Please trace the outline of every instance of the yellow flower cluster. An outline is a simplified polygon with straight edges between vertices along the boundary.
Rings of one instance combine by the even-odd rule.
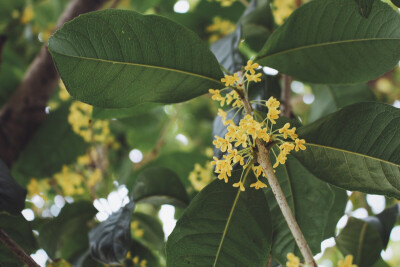
[[[65,196],[82,195],[85,191],[82,183],[84,179],[84,178],[81,174],[77,173],[72,169],[65,165],[63,165],[62,168],[61,172],[54,174],[54,178],[57,182],[57,183],[61,188]]]
[[[136,257],[132,258],[131,253],[129,250],[126,256],[127,261],[128,260],[132,260],[133,266],[136,267],[146,267],[147,265],[147,260],[145,259],[140,260],[139,256],[134,256]]]
[[[194,166],[194,170],[189,174],[189,178],[188,178],[191,183],[193,187],[196,191],[200,191],[213,180],[214,177],[212,173],[212,166],[210,162],[207,162],[204,167],[197,163]]]
[[[353,264],[353,256],[351,255],[347,255],[344,260],[340,260],[338,263],[338,267],[357,267],[357,265]]]
[[[299,267],[300,265],[300,259],[292,253],[288,253],[287,256],[288,261],[286,263],[286,267]]]
[[[45,200],[47,199],[46,195],[48,191],[50,188],[49,179],[42,179],[38,181],[36,178],[31,178],[29,183],[27,186],[28,196],[32,198],[32,197],[36,195],[40,196]]]
[[[286,123],[282,128],[272,131],[272,128],[279,116],[280,112],[280,102],[272,96],[267,100],[262,100],[252,101],[252,103],[262,105],[268,108],[268,112],[264,120],[259,121],[252,115],[246,114],[237,125],[234,121],[234,117],[243,109],[242,95],[247,94],[248,87],[250,82],[257,82],[261,81],[261,73],[256,73],[256,70],[260,65],[249,60],[241,72],[226,76],[220,80],[227,86],[221,90],[210,89],[209,91],[212,95],[212,99],[219,102],[221,106],[230,105],[233,107],[228,111],[218,109],[218,115],[222,118],[222,122],[227,126],[227,132],[224,137],[216,136],[212,144],[226,154],[220,159],[213,157],[211,164],[215,167],[215,171],[218,175],[218,179],[223,180],[227,182],[232,175],[233,165],[238,164],[243,167],[244,171],[239,182],[233,184],[233,186],[245,190],[243,183],[243,175],[246,170],[245,178],[251,168],[257,180],[257,181],[249,186],[258,189],[268,186],[260,180],[260,177],[266,177],[266,176],[261,166],[256,166],[253,161],[257,139],[261,140],[266,143],[274,142],[279,145],[280,152],[276,159],[275,168],[280,164],[284,164],[287,159],[287,155],[293,150],[305,150],[305,140],[297,138],[296,127],[290,128],[290,124]],[[228,113],[236,109],[236,113],[233,117],[228,119]],[[295,142],[285,141],[290,137]]]
[[[72,125],[73,131],[83,137],[86,142],[97,142],[104,143],[108,145],[112,145],[112,148],[117,149],[119,148],[119,144],[115,141],[113,136],[110,133],[109,125],[108,121],[98,120],[93,122],[91,118],[93,107],[84,103],[76,101],[71,104],[70,113],[68,117],[68,122]]]
[[[26,24],[28,23],[34,18],[34,14],[33,7],[30,3],[29,5],[27,5],[22,14],[21,19],[20,17],[20,21],[22,24]]]
[[[139,238],[143,237],[144,233],[144,230],[139,227],[139,221],[135,220],[131,222],[131,228],[134,236],[138,238]]]
[[[291,14],[296,8],[296,0],[275,0],[277,1],[273,1],[272,7],[274,17],[276,24],[281,25],[284,23],[284,22]]]
[[[211,34],[209,38],[209,42],[212,43],[225,36],[234,31],[236,26],[235,24],[228,20],[222,19],[218,16],[213,18],[213,23],[210,25],[206,27],[206,32],[210,34]]]

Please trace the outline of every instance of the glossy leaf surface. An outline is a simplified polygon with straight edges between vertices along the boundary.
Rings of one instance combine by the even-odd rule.
[[[167,243],[167,266],[181,266],[265,266],[268,260],[272,236],[272,228],[268,205],[263,192],[248,188],[243,192],[239,191],[230,184],[226,184],[216,179],[204,189],[195,197],[178,222]]]
[[[49,48],[56,66],[68,91],[77,99],[95,106],[107,108],[127,108],[147,102],[174,103],[187,100],[205,93],[211,88],[221,88],[220,79],[222,75],[219,65],[214,56],[196,35],[185,28],[163,17],[152,15],[142,15],[133,11],[115,10],[110,9],[82,15],[66,24],[52,36],[49,42]]]
[[[339,0],[315,0],[301,6],[291,15],[285,23],[273,33],[259,54],[257,61],[261,64],[274,68],[284,73],[305,81],[316,83],[333,84],[353,83],[371,80],[392,69],[397,63],[400,57],[400,16],[388,5],[380,1],[374,1],[371,13],[367,20],[358,14],[358,8],[355,1]]]

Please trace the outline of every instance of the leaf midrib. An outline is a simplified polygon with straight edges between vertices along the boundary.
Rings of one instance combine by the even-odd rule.
[[[300,46],[295,48],[291,48],[286,50],[280,51],[273,54],[267,55],[256,60],[256,61],[265,60],[282,54],[289,53],[299,50],[303,50],[318,47],[336,45],[344,44],[349,43],[376,41],[393,41],[391,40],[397,41],[395,40],[400,41],[400,38],[368,38],[364,39],[356,39],[346,40],[340,41],[326,42],[315,44]]]
[[[354,155],[367,158],[385,163],[390,164],[396,167],[400,168],[400,165],[397,164],[389,161],[378,158],[368,155],[343,149],[337,148],[330,146],[322,145],[311,143],[306,143],[306,147],[307,145],[310,146],[319,147],[333,150],[343,152]]]
[[[223,83],[213,78],[212,78],[202,75],[190,72],[180,70],[176,69],[158,66],[136,63],[128,62],[124,62],[111,60],[94,58],[80,56],[70,55],[65,54],[54,51],[50,52],[53,54],[57,54],[62,56],[69,57],[77,59],[84,60],[100,62],[115,64],[134,66],[136,66],[146,68],[163,70],[168,71],[175,72],[195,77],[212,81],[221,85],[221,87],[224,87]]]

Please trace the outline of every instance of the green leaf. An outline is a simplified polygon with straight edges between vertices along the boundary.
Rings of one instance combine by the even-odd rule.
[[[89,232],[89,244],[92,257],[98,261],[107,264],[120,264],[125,258],[130,246],[131,241],[130,232],[131,234],[130,224],[132,212],[134,208],[135,204],[132,200],[119,210],[111,215],[106,221],[104,221]]]
[[[149,203],[155,205],[169,204],[184,207],[189,204],[189,198],[183,184],[175,172],[165,167],[152,167],[146,169],[138,175],[133,188],[133,196],[136,203]]]
[[[374,2],[373,9],[368,20],[359,15],[355,1],[350,0],[315,0],[301,6],[291,15],[285,23],[273,33],[259,54],[257,62],[276,69],[284,73],[305,81],[316,83],[333,84],[362,82],[373,79],[390,70],[398,63],[400,55],[400,19],[399,14],[386,4],[379,1]]]
[[[306,140],[307,149],[293,154],[310,172],[320,179],[344,189],[364,192],[374,194],[380,194],[400,198],[400,130],[398,126],[400,122],[400,110],[389,105],[378,103],[360,103],[346,107],[311,124],[301,127],[298,132],[300,137]]]
[[[215,180],[201,191],[192,201],[178,222],[168,240],[166,249],[167,255],[167,266],[266,266],[268,259],[271,245],[272,233],[271,217],[266,199],[261,190],[254,190],[247,187],[246,191],[242,192],[230,184],[226,184],[219,180]]]
[[[30,178],[44,178],[50,176],[59,171],[64,164],[69,164],[75,162],[78,156],[85,153],[86,145],[83,138],[73,132],[72,128],[68,121],[69,108],[70,104],[64,104],[55,111],[51,112],[20,155],[17,162],[13,165],[12,173],[17,181],[24,185],[29,183]]]
[[[49,48],[56,66],[70,94],[77,99],[95,106],[106,108],[127,108],[147,102],[170,103],[181,102],[198,96],[207,92],[209,88],[219,88],[223,87],[219,79],[223,76],[218,63],[205,44],[193,33],[182,26],[162,17],[153,15],[142,15],[133,11],[115,10],[110,9],[82,15],[67,23],[50,38]]]
[[[399,8],[400,8],[400,0],[391,0],[392,3]]]
[[[165,245],[164,238],[165,238],[163,229],[159,220],[152,216],[138,212],[134,212],[131,219],[132,222],[137,221],[139,225],[138,226],[143,232],[143,236],[139,237],[133,231],[132,235],[134,238],[139,240],[140,242],[153,249],[158,251],[162,251]]]
[[[363,17],[368,18],[369,14],[371,13],[373,4],[375,0],[356,0],[356,4],[357,3],[359,8],[359,12]]]
[[[334,237],[335,235],[336,226],[341,217],[344,215],[346,206],[347,205],[348,197],[346,191],[342,189],[332,185],[329,186],[332,190],[334,194],[334,200],[332,205],[328,213],[327,225],[326,225],[323,239],[327,239],[331,237]]]
[[[375,216],[370,216],[364,219],[363,220],[374,226],[378,231],[380,235],[382,242],[383,247],[385,250],[388,244],[391,231],[395,224],[398,218],[399,218],[400,206],[399,204],[396,204],[391,207],[386,209],[379,214]]]
[[[77,260],[88,248],[88,239],[87,235],[89,230],[88,222],[92,220],[97,211],[90,202],[82,201],[66,205],[57,217],[38,226],[39,235],[38,239],[41,247],[44,249],[51,259],[59,258],[63,258],[70,261]]]
[[[30,254],[35,252],[38,248],[37,242],[33,234],[31,226],[29,222],[25,220],[22,215],[16,216],[11,216],[5,213],[0,213],[0,228],[16,242],[26,253]],[[20,259],[15,256],[1,241],[0,243],[0,266],[14,266],[12,267],[24,266]]]
[[[145,103],[129,108],[114,109],[110,109],[95,107],[93,108],[92,117],[96,119],[112,119],[116,118],[116,119],[129,117],[143,115],[141,114],[145,114],[155,108],[160,106],[160,104],[152,103]]]
[[[354,261],[352,262],[356,264],[360,267],[368,267],[372,265],[377,261],[383,248],[381,239],[378,232],[375,227],[368,223],[356,218],[350,217],[344,229],[340,233],[336,239],[336,243],[338,247],[343,254],[345,256],[350,254],[354,256]]]
[[[133,9],[141,13],[143,13],[149,9],[157,5],[161,0],[145,0],[147,1],[139,0],[132,0],[131,3],[130,3]]]
[[[309,113],[308,122],[312,122],[324,116],[334,112],[343,107],[360,102],[373,101],[377,100],[370,88],[367,84],[359,84],[355,85],[346,85],[342,86],[336,85],[312,85],[313,92],[315,96],[315,100],[311,105]]]
[[[18,215],[24,209],[25,205],[25,199],[27,191],[23,188],[14,180],[9,171],[7,167],[0,158],[0,212],[5,211],[9,213],[14,215]]]
[[[324,238],[324,233],[332,230],[327,227],[329,214],[335,204],[334,199],[334,195],[329,185],[319,180],[308,171],[297,159],[289,155],[285,165],[279,165],[276,169],[276,174],[286,199],[302,231],[313,254],[319,253],[321,248],[320,245]],[[286,257],[289,252],[294,252],[297,256],[302,257],[300,252],[290,231],[274,196],[269,187],[266,191],[267,200],[270,206],[273,223],[273,235],[272,252],[273,258],[283,265],[286,261]],[[310,216],[310,210],[312,210],[312,216]]]

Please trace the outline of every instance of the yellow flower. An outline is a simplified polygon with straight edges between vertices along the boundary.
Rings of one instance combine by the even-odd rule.
[[[140,267],[146,267],[147,265],[147,261],[148,260],[144,259],[140,261]]]
[[[218,116],[220,116],[224,122],[226,119],[227,113],[221,109],[218,109]]]
[[[136,264],[135,265],[139,263],[139,257],[137,256],[135,256],[132,261],[134,263],[132,264]]]
[[[250,187],[255,187],[255,189],[259,190],[258,189],[267,187],[267,185],[263,183],[259,180],[257,180],[257,182],[250,185]]]
[[[283,133],[285,139],[287,139],[287,135],[290,125],[290,123],[286,123],[280,130],[279,128],[279,133]]]
[[[271,122],[272,124],[276,124],[276,121],[275,120],[279,118],[280,111],[276,109],[269,109],[268,114],[267,112],[267,117]]]
[[[247,146],[247,136],[246,134],[242,134],[237,136],[236,137],[237,142],[233,145],[236,147],[240,146],[241,145],[244,147],[242,148],[246,148]]]
[[[143,229],[140,229],[139,225],[139,221],[135,221],[137,220],[131,222],[131,229],[134,231],[132,231],[134,236],[139,238],[142,237],[143,237],[144,233]]]
[[[281,151],[281,153],[288,155],[286,154],[289,154],[295,147],[295,145],[293,143],[285,142],[279,147]]]
[[[129,250],[126,255],[126,259],[131,259],[131,253]]]
[[[292,253],[288,253],[287,256],[288,261],[286,263],[286,267],[299,267],[300,265],[300,259],[297,257]]]
[[[272,97],[271,97],[267,100],[266,105],[268,109],[275,109],[279,108],[280,104],[279,100],[278,102],[276,98]]]
[[[30,22],[34,17],[34,13],[32,5],[27,5],[23,12],[22,17],[21,15],[20,21],[22,24],[26,24]]]
[[[241,191],[245,191],[245,189],[242,182],[236,182],[238,183],[234,183],[233,186],[234,187],[239,187]]]
[[[213,180],[212,167],[211,162],[207,162],[203,169],[203,167],[200,164],[196,163],[194,169],[189,175],[189,180],[196,191],[200,191],[208,184]]]
[[[248,81],[250,82],[252,81],[256,82],[260,82],[261,80],[260,78],[262,74],[260,73],[256,74],[253,75],[252,73],[251,75],[247,74],[246,75]]]
[[[295,151],[299,151],[299,149],[304,150],[306,149],[305,145],[304,147],[305,141],[304,139],[295,139],[295,145],[296,143]]]
[[[250,59],[247,63],[246,67],[245,65],[245,70],[250,72],[251,74],[255,74],[255,70],[253,69],[257,69],[259,66],[259,64],[257,63],[253,63],[252,59],[251,61]]]
[[[338,267],[357,267],[357,265],[353,264],[353,256],[351,255],[347,255],[344,260],[340,260],[338,263]]]
[[[265,178],[266,176],[261,166],[260,165],[258,166],[254,166],[253,164],[252,169],[254,173],[257,178],[262,174]]]
[[[233,76],[229,75],[225,75],[225,77],[221,79],[222,80],[220,81],[225,83],[225,86],[233,86],[235,82],[239,82],[239,78],[236,72]]]
[[[213,145],[214,143],[215,147],[220,148],[220,149],[222,152],[226,152],[227,150],[232,148],[232,144],[229,141],[229,140],[216,136],[214,137],[217,138],[213,141]]]
[[[232,159],[233,161],[233,163],[239,162],[241,164],[239,165],[244,165],[244,158],[238,153],[237,149],[233,149],[228,150],[228,152],[229,153],[226,158],[228,159]]]

